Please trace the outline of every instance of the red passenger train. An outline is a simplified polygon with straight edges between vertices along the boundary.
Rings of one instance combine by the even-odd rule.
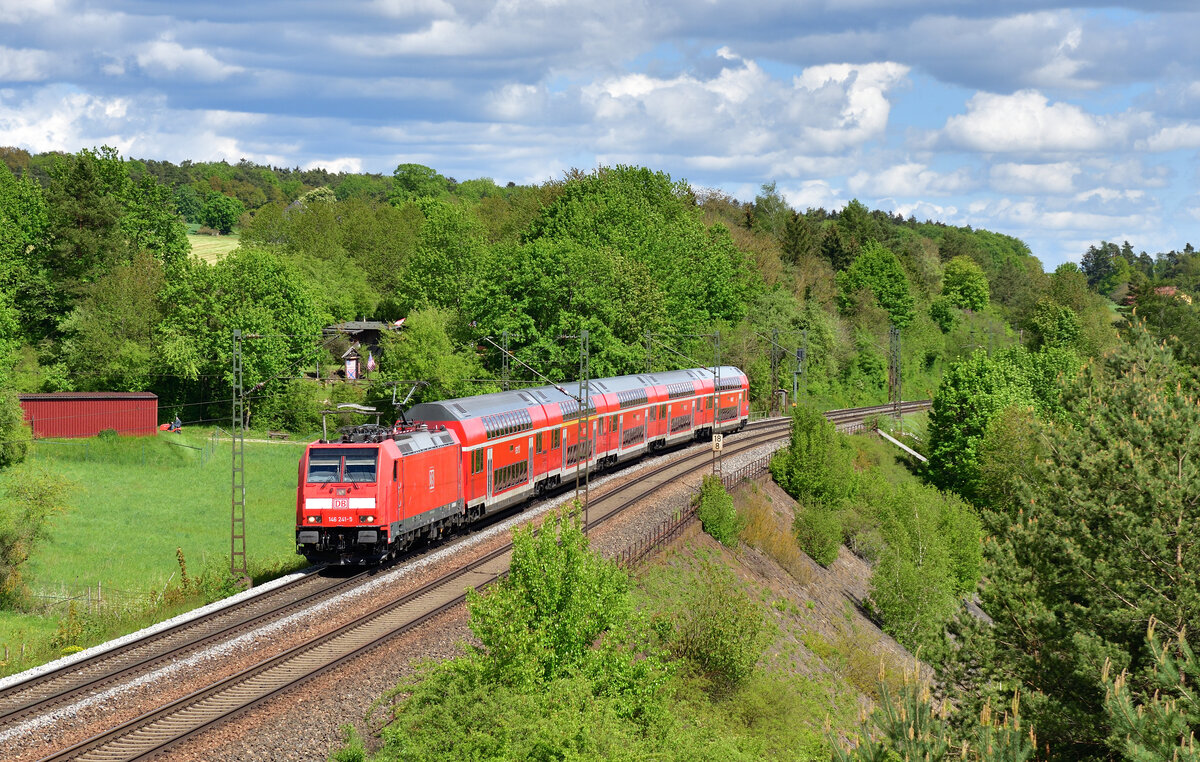
[[[590,380],[588,410],[580,410],[581,385],[546,386],[415,405],[407,415],[411,422],[388,427],[368,425],[344,429],[341,440],[310,443],[300,462],[296,512],[296,551],[312,561],[348,564],[378,563],[406,548],[418,538],[431,537],[552,489],[581,469],[598,470],[677,443],[743,428],[749,418],[748,379],[740,369],[725,365],[717,376],[708,368]]]

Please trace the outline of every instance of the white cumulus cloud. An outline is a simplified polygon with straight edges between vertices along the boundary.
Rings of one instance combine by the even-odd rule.
[[[0,81],[9,82],[28,82],[45,80],[50,76],[53,66],[54,57],[45,51],[29,49],[16,49],[0,46]]]
[[[822,156],[842,152],[884,135],[890,111],[887,91],[906,81],[908,67],[893,63],[839,64],[808,68],[790,81],[773,77],[752,60],[741,59],[723,49],[721,70],[708,78],[687,74],[666,78],[637,73],[601,79],[581,88],[582,105],[590,112],[589,118],[608,130],[604,138],[614,145],[633,146],[686,155],[716,157],[739,155],[757,156],[771,173],[789,174],[788,168],[800,157]]]
[[[1156,152],[1163,152],[1184,149],[1193,149],[1200,148],[1200,125],[1192,123],[1186,123],[1163,128],[1144,140],[1138,142],[1138,149]]]
[[[932,194],[946,194],[962,192],[975,185],[966,167],[947,173],[938,172],[921,163],[907,162],[874,173],[863,171],[849,177],[848,187],[853,193],[870,195],[874,197],[909,197]]]
[[[985,152],[1057,152],[1094,151],[1112,147],[1126,142],[1136,115],[1111,117],[1091,115],[1076,105],[1060,102],[1051,104],[1045,95],[1033,90],[1023,90],[1008,96],[981,92],[974,95],[967,103],[967,113],[953,116],[947,120],[943,133],[950,142],[963,148]]]
[[[363,162],[361,158],[349,157],[321,159],[311,161],[304,165],[305,170],[319,169],[324,169],[332,173],[351,173],[355,174],[363,172]]]
[[[1065,194],[1074,191],[1074,178],[1082,171],[1076,164],[1069,162],[1057,162],[1040,164],[1020,163],[1004,163],[992,165],[989,175],[992,188],[1005,193],[1028,194]]]
[[[243,71],[242,67],[223,63],[202,48],[186,48],[177,42],[164,38],[150,43],[136,55],[138,66],[144,71],[152,76],[159,77],[181,75],[203,81],[219,81]]]

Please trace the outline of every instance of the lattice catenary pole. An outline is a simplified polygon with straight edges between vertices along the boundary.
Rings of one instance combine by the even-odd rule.
[[[230,570],[233,575],[248,579],[245,538],[245,514],[244,415],[245,405],[242,375],[243,371],[242,343],[243,339],[241,330],[233,329],[233,370],[231,448],[232,453],[231,470],[231,533]]]

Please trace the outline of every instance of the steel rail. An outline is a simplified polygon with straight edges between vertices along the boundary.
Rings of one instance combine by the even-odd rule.
[[[352,659],[463,601],[461,583],[466,577],[476,589],[490,584],[506,572],[512,544],[508,543],[496,550],[441,577],[391,603],[385,604],[344,626],[313,641],[291,649],[239,673],[45,759],[141,759],[153,755],[215,724]],[[632,489],[636,494],[595,515],[589,526],[599,525],[679,478],[707,467],[708,453],[701,450],[652,469],[630,484],[618,487],[593,502],[593,511]],[[731,445],[731,456],[779,438],[790,422],[787,418],[768,419],[746,427],[757,435]],[[839,420],[852,420],[895,409],[889,405],[839,413]],[[904,403],[909,411],[927,407],[929,403]],[[671,472],[672,479],[651,483],[652,477]]]
[[[252,628],[284,615],[317,599],[337,594],[342,588],[354,583],[357,577],[331,581],[312,592],[295,597],[302,587],[326,579],[313,573],[262,594],[172,626],[99,653],[88,659],[65,665],[14,684],[0,691],[0,729],[11,725],[23,718],[74,697],[78,694],[179,656],[189,650],[206,645],[241,629]]]
[[[512,543],[507,543],[477,560],[452,571],[396,601],[379,606],[350,623],[311,642],[303,644],[230,677],[46,758],[46,762],[66,759],[95,760],[148,758],[218,722],[311,678],[410,629],[464,600],[463,581],[478,589],[498,579],[507,570]],[[596,526],[672,482],[664,481],[646,486],[646,479],[670,471],[690,472],[705,467],[709,453],[702,451],[651,469],[634,483],[620,487],[593,501],[593,510],[599,510],[590,526]],[[781,436],[786,428],[783,420],[759,427],[758,436],[738,444],[733,454]],[[624,496],[631,488],[636,494],[604,509],[599,508]]]

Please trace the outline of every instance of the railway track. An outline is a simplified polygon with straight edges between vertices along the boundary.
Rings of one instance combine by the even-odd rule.
[[[466,587],[481,588],[498,579],[508,569],[511,546],[507,544],[395,600],[376,607],[336,630],[256,664],[247,669],[44,759],[123,760],[151,758],[185,739],[361,655],[380,644],[463,602]],[[234,633],[286,615],[281,607],[275,611],[250,615],[248,609],[233,617],[242,623],[208,626],[214,631],[188,644],[141,659],[130,656],[99,669],[100,677],[83,676],[93,668],[75,670],[82,674],[39,681],[37,690],[0,707],[16,706],[0,717],[0,726],[68,701],[103,684],[109,684],[226,638],[215,631]],[[588,528],[594,528],[658,491],[662,486],[709,467],[711,455],[704,449],[646,470],[635,481],[592,499],[588,507]],[[725,449],[726,458],[784,437],[789,427],[788,419],[768,419],[752,424]],[[328,598],[359,582],[360,574],[311,591],[284,605],[289,612]],[[826,414],[842,429],[871,416],[893,411],[890,405]],[[928,402],[905,403],[905,412],[928,408]],[[54,694],[54,680],[66,681],[66,687]],[[8,690],[0,695],[0,703],[11,695]]]

